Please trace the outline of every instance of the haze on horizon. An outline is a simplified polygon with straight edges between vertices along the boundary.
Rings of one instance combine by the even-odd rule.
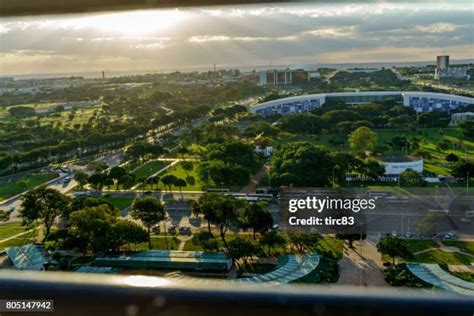
[[[214,63],[222,67],[262,65],[290,65],[328,63],[410,62],[434,60],[436,55],[448,54],[454,59],[474,59],[474,4],[470,1],[423,1],[414,3],[395,2],[318,4],[266,5],[193,8],[169,10],[152,10],[89,14],[6,18],[0,18],[0,75],[82,72],[108,70],[177,70],[189,68],[208,67]]]

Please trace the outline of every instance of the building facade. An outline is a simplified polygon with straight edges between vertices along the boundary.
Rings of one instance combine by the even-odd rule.
[[[423,158],[414,157],[410,156],[387,156],[381,158],[381,162],[385,168],[385,176],[397,176],[409,169],[410,169],[419,173],[423,173]]]
[[[474,121],[474,112],[464,112],[462,113],[456,113],[451,115],[451,120],[449,125],[454,126],[464,121]]]
[[[435,110],[447,111],[471,104],[474,104],[474,98],[447,94],[426,92],[377,91],[376,91],[374,92],[351,92],[303,95],[279,99],[265,102],[250,108],[250,112],[258,115],[266,117],[274,115],[286,115],[294,113],[303,113],[310,112],[312,109],[320,107],[329,100],[339,100],[352,105],[363,104],[375,102],[383,102],[389,100],[401,105],[413,107],[418,112],[427,112]]]

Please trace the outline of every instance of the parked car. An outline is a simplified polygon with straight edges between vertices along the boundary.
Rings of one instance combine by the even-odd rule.
[[[179,228],[179,233],[183,235],[186,235],[191,234],[191,227],[187,226],[184,226]]]
[[[393,237],[397,237],[398,235],[396,231],[392,231],[391,236]]]
[[[170,224],[169,226],[168,224],[168,229],[166,230],[170,233],[176,233],[176,226],[172,224]]]
[[[408,232],[406,233],[405,234],[405,238],[410,238],[414,237],[412,233]]]
[[[159,234],[161,231],[160,226],[157,225],[152,227],[152,232],[156,234]]]

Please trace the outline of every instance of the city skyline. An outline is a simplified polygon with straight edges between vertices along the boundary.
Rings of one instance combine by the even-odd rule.
[[[472,16],[469,3],[441,1],[421,10],[426,3],[329,4],[307,5],[241,6],[139,11],[77,15],[10,18],[0,18],[0,54],[2,61],[0,68],[0,75],[15,75],[40,73],[71,73],[110,70],[131,71],[154,70],[158,71],[208,68],[214,63],[223,67],[249,67],[257,65],[302,65],[306,64],[418,62],[433,60],[435,55],[448,54],[455,60],[473,59],[472,38]]]

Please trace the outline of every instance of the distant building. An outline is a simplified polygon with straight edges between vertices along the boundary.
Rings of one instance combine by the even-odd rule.
[[[255,147],[255,152],[262,155],[262,156],[266,158],[271,156],[273,152],[273,147],[271,146],[267,146],[265,147],[257,145]]]
[[[449,125],[454,126],[464,121],[474,121],[474,112],[465,112],[461,113],[456,113],[451,115],[451,120],[449,124]]]
[[[391,156],[384,156],[380,158],[381,161],[385,168],[385,176],[395,175],[399,175],[408,169],[421,173],[423,172],[423,158],[419,157],[408,156],[396,155]]]
[[[449,55],[443,55],[441,56],[437,56],[436,68],[441,70],[448,69],[449,67]]]
[[[448,111],[467,105],[474,104],[474,98],[440,93],[409,91],[362,91],[360,92],[345,92],[318,94],[313,94],[294,96],[265,102],[249,108],[250,112],[261,116],[266,117],[278,114],[282,115],[286,115],[294,113],[305,113],[322,106],[325,102],[337,100],[352,105],[363,104],[375,102],[383,102],[390,100],[404,106],[408,106],[414,108],[416,112],[427,112],[435,110]]]
[[[283,70],[273,70],[261,71],[259,74],[259,84],[263,86],[270,85],[279,85],[300,84],[304,84],[309,82],[313,78],[317,78],[319,74],[300,69],[293,70],[287,69]]]
[[[437,56],[436,63],[434,78],[438,80],[453,78],[458,79],[467,79],[467,81],[470,77],[467,72],[469,67],[450,67],[449,59],[449,55],[443,55],[441,56]]]

